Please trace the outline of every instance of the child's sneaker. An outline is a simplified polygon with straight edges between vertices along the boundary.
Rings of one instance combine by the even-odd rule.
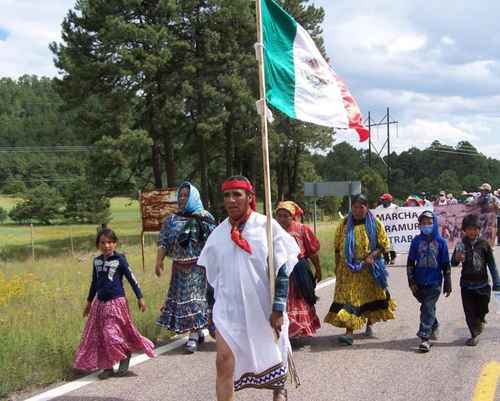
[[[128,356],[128,357],[120,361],[118,370],[116,374],[116,375],[121,377],[122,376],[126,375],[128,371],[130,363],[131,355]]]
[[[431,345],[429,341],[428,340],[423,340],[419,346],[418,350],[423,353],[426,353],[430,351],[431,349]]]
[[[471,337],[466,341],[466,345],[469,346],[477,346],[479,342],[479,338],[477,337]]]
[[[185,350],[189,353],[194,353],[197,351],[198,347],[198,342],[199,338],[197,333],[191,333],[188,340],[185,345]]]

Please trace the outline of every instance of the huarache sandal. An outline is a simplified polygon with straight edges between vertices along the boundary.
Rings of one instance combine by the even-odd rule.
[[[287,390],[285,389],[275,389],[273,393],[273,401],[288,401]]]
[[[339,336],[339,339],[338,339],[341,344],[351,346],[353,345],[353,337],[348,335],[343,335]]]

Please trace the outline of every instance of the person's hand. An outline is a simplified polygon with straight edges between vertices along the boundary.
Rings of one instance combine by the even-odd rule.
[[[321,282],[322,278],[322,274],[321,269],[316,269],[315,275],[315,279],[317,283]]]
[[[373,256],[374,255],[370,254],[364,259],[364,263],[367,265],[373,265],[375,261]]]
[[[281,312],[273,311],[270,320],[271,326],[279,336],[283,323],[283,313]]]
[[[461,252],[458,252],[455,256],[455,258],[457,262],[462,263],[465,261],[465,253]]]
[[[157,277],[161,277],[162,273],[163,275],[164,269],[163,264],[157,264],[155,267],[155,273]]]
[[[83,316],[84,318],[88,316],[90,312],[91,306],[91,302],[87,301],[86,305],[83,312]]]
[[[449,276],[445,276],[443,286],[443,292],[446,298],[450,296],[452,292],[452,288],[451,277]]]
[[[139,298],[141,299],[138,299],[138,307],[141,312],[145,312],[146,310],[146,306],[145,302],[143,298]]]

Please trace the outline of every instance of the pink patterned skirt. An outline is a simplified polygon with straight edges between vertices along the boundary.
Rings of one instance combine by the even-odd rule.
[[[128,357],[131,353],[144,351],[149,357],[154,357],[154,344],[148,339],[142,336],[133,324],[130,316],[127,299],[123,296],[106,302],[101,302],[96,298],[93,303],[82,336],[81,342],[74,361],[73,367],[78,370],[87,371],[94,371],[100,369],[111,369],[114,364]]]
[[[296,287],[296,283],[292,280],[290,280],[289,285],[288,305],[289,329],[289,338],[312,337],[321,326],[320,321],[316,313],[315,307],[307,303],[305,299],[301,297]]]

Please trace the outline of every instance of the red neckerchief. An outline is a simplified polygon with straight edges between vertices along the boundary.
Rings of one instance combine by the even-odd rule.
[[[252,212],[250,207],[247,212],[243,217],[236,221],[229,219],[231,226],[231,238],[234,243],[243,250],[249,254],[252,254],[252,250],[248,241],[243,238],[240,229],[240,227],[246,223]]]

